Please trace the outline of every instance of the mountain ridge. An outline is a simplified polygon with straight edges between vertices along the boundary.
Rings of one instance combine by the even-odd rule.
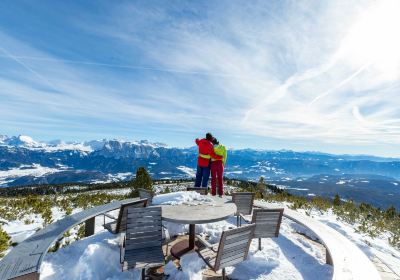
[[[0,137],[0,187],[41,184],[84,183],[95,183],[128,180],[134,177],[137,167],[144,166],[154,179],[168,179],[193,178],[196,172],[197,152],[196,147],[182,148],[174,148],[158,143],[151,143],[145,140],[137,141],[127,141],[102,139],[77,143],[66,143],[60,140],[48,144],[35,141],[29,137]],[[341,156],[318,152],[299,152],[288,150],[273,151],[269,150],[239,149],[229,149],[224,175],[233,179],[257,180],[262,176],[266,181],[287,186],[289,191],[307,196],[320,195],[331,197],[338,193],[344,197],[349,194],[348,198],[355,197],[362,201],[370,201],[368,194],[372,192],[384,202],[378,206],[383,207],[394,201],[399,209],[400,205],[396,201],[400,194],[400,161],[387,158],[376,158],[372,156]]]

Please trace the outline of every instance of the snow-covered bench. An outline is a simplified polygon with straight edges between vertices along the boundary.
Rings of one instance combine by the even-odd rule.
[[[41,264],[50,246],[62,236],[66,231],[79,224],[85,222],[85,236],[89,236],[94,234],[95,217],[104,213],[120,208],[121,204],[125,204],[139,200],[139,198],[134,198],[125,200],[112,202],[107,204],[91,208],[75,214],[66,217],[51,224],[45,228],[37,232],[19,244],[8,253],[0,262],[0,279],[3,280],[9,279],[28,280],[38,280],[40,276],[40,270]]]
[[[284,216],[289,219],[294,221],[312,231],[324,245],[326,249],[326,263],[333,265],[333,280],[345,280],[349,279],[356,280],[377,280],[381,278],[374,264],[370,260],[357,246],[344,236],[335,230],[325,225],[318,221],[307,216],[287,208],[284,208]],[[255,201],[254,205],[261,208],[277,208],[282,207],[271,203],[268,203]]]

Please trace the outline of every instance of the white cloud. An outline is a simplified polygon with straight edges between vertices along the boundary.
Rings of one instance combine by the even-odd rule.
[[[111,134],[117,131],[128,134],[131,127],[141,131],[172,131],[178,134],[209,130],[222,132],[226,135],[251,135],[265,139],[269,138],[349,145],[379,142],[399,145],[400,123],[398,92],[400,85],[398,56],[391,60],[376,51],[377,47],[365,46],[374,39],[359,35],[360,30],[366,33],[371,26],[364,23],[365,15],[377,15],[373,19],[377,20],[387,6],[395,11],[397,7],[393,1],[381,1],[377,4],[371,0],[351,2],[343,0],[317,3],[293,1],[250,1],[206,2],[193,4],[172,2],[166,6],[149,4],[141,6],[123,3],[108,8],[102,15],[73,18],[69,21],[82,32],[96,38],[96,45],[107,55],[91,60],[58,57],[0,33],[4,57],[0,57],[0,62],[16,64],[8,71],[2,70],[0,98],[7,101],[0,104],[2,123],[9,125],[39,120],[44,130],[60,121],[63,130],[77,128],[97,133],[102,127]],[[389,18],[381,27],[386,35],[380,35],[380,30],[372,30],[378,40],[399,42],[399,35],[390,31],[396,20]],[[373,53],[376,59],[364,59]],[[385,48],[392,56],[398,53]],[[23,110],[27,117],[18,116]],[[387,46],[381,42],[373,46]]]

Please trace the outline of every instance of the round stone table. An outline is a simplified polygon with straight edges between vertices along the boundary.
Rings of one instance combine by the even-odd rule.
[[[209,203],[194,205],[187,204],[175,205],[157,205],[162,207],[162,219],[169,222],[184,224],[189,224],[189,239],[183,240],[175,244],[171,248],[171,253],[174,257],[179,259],[182,255],[195,249],[195,224],[203,224],[216,222],[227,219],[229,217],[235,214],[237,209],[234,203],[223,198],[217,197],[207,196],[207,198],[211,198],[213,201]]]

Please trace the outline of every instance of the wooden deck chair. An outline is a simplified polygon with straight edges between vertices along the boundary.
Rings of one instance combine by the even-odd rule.
[[[258,238],[259,244],[257,249],[261,250],[261,238],[265,238],[278,237],[284,210],[282,207],[278,209],[254,209],[251,222],[256,225],[254,233],[254,238]]]
[[[235,204],[237,208],[237,211],[235,215],[237,216],[237,227],[241,226],[241,220],[242,218],[247,221],[251,221],[246,217],[244,216],[253,214],[252,213],[254,200],[254,195],[256,194],[249,192],[238,192],[236,193],[232,193],[232,200]]]
[[[113,216],[108,213],[104,213],[103,226],[106,229],[113,234],[117,234],[123,232],[125,232],[126,228],[126,223],[127,211],[129,207],[135,208],[140,207],[146,207],[147,205],[147,199],[140,199],[142,200],[135,201],[130,203],[122,204],[119,211],[118,217]],[[112,219],[113,221],[108,223],[104,222],[106,217]]]
[[[187,189],[185,190],[190,191],[195,191],[200,194],[203,195],[207,195],[208,193],[208,188],[194,187],[187,187]]]
[[[123,243],[121,244],[120,257],[120,261],[122,265],[122,272],[131,269],[142,269],[142,280],[145,280],[145,270],[148,268],[160,266],[164,265],[165,259],[162,248],[163,239],[162,238],[162,207],[148,207],[144,208],[129,208],[126,223],[126,228],[127,228]]]
[[[212,270],[216,272],[222,268],[222,278],[226,280],[225,269],[226,267],[234,265],[246,260],[248,253],[250,244],[254,234],[255,224],[250,224],[242,227],[224,231],[221,236],[218,247],[214,246],[210,244],[200,236],[198,234],[197,238],[205,247],[198,250],[200,256]]]
[[[147,199],[148,201],[147,206],[151,206],[152,204],[152,200],[154,195],[149,190],[143,189],[140,188],[139,190],[138,188],[139,196],[141,199]]]

